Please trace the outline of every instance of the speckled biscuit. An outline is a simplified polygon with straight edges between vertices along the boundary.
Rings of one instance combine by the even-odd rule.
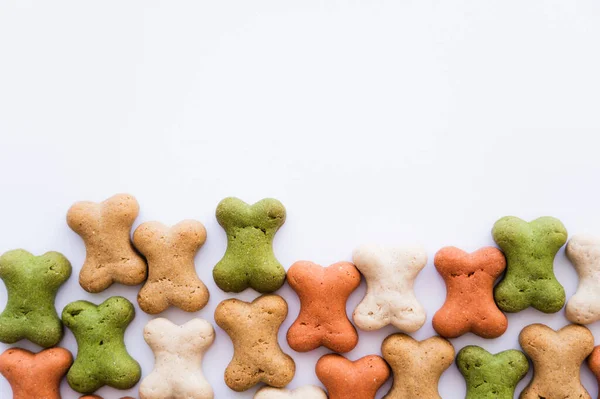
[[[125,298],[116,296],[109,298],[98,306],[87,301],[78,301],[70,303],[63,309],[62,316],[63,322],[74,334],[78,347],[78,352],[74,363],[67,375],[67,380],[72,389],[80,393],[89,394],[106,385],[119,389],[130,389],[139,381],[141,374],[140,366],[127,352],[124,342],[124,333],[126,328],[135,317],[135,310],[132,304]]]
[[[383,357],[391,367],[394,378],[394,382],[392,388],[384,398],[389,399],[414,399],[418,398],[429,399],[440,399],[438,384],[442,373],[449,368],[454,360],[454,349],[451,343],[442,337],[434,337],[421,341],[417,341],[407,335],[398,333],[389,336],[383,341],[382,348]]]
[[[503,280],[495,287],[494,294],[495,301],[500,309],[506,312],[518,312],[530,306],[545,313],[556,313],[563,307],[565,300],[565,291],[554,275],[553,266],[554,257],[567,240],[567,232],[564,226],[558,219],[551,217],[542,217],[528,223],[516,217],[509,216],[499,219],[493,227],[492,234],[495,241],[505,254],[507,261],[507,269]]]
[[[600,320],[600,237],[588,235],[575,235],[569,241],[566,247],[566,254],[576,270],[579,276],[579,284],[576,293],[568,300],[566,308],[566,316],[569,321],[579,324],[589,324],[594,322]]]
[[[203,355],[214,340],[214,330],[210,323],[202,319],[195,318],[180,326],[175,324],[164,318],[158,318],[148,322],[144,330],[144,338],[153,351],[155,358],[155,366],[153,371],[143,379],[139,389],[140,399],[155,399],[174,398],[197,399],[214,399],[214,394],[212,388],[203,375],[201,364]]]
[[[520,395],[520,399],[535,399],[544,398],[548,399],[565,398],[590,399],[591,397],[580,382],[580,368],[582,363],[594,348],[594,338],[592,334],[586,327],[577,325],[567,325],[557,332],[542,324],[533,324],[524,328],[519,335],[519,342],[524,351],[532,360],[534,373],[533,378],[529,384]]]
[[[390,372],[387,364],[381,357],[374,355],[366,356],[355,361],[351,361],[337,354],[327,354],[320,358],[316,365],[316,372],[317,376],[327,389],[328,393],[329,399],[374,399],[377,391],[385,382],[389,378]]]
[[[60,399],[60,382],[66,373],[73,361],[71,353],[67,350],[62,348],[55,348],[47,349],[35,354],[27,350],[16,348],[9,348],[0,355],[0,372],[7,380],[11,386],[13,394],[13,399]]]
[[[27,339],[43,347],[51,347],[59,343],[63,335],[63,328],[55,307],[55,299],[58,289],[71,276],[71,264],[63,255],[57,252],[48,252],[40,256],[35,256],[24,250],[20,249],[6,252],[0,258],[0,277],[6,286],[8,299],[5,310],[0,315],[0,341],[6,343],[14,343],[22,339]]]
[[[449,338],[455,338],[468,332],[472,332],[484,338],[495,338],[500,336],[506,331],[508,324],[507,318],[498,308],[494,301],[493,292],[494,283],[498,276],[504,271],[506,264],[504,256],[497,248],[491,247],[482,248],[472,253],[468,253],[455,247],[444,247],[435,254],[434,265],[445,281],[447,291],[445,305],[433,316],[433,327],[439,335]]]
[[[240,292],[250,287],[259,292],[264,293],[274,292],[282,286],[285,280],[285,271],[274,255],[272,243],[276,232],[285,223],[286,211],[283,205],[277,200],[268,198],[251,205],[231,196],[220,202],[216,211],[217,220],[226,232],[228,242],[227,249],[223,257],[214,268],[213,273],[214,280],[219,288],[227,292]]]
[[[405,332],[414,332],[421,328],[426,319],[426,311],[416,298],[413,287],[414,281],[427,262],[427,253],[422,247],[389,247],[374,245],[365,245],[356,249],[353,254],[353,261],[356,267],[367,280],[367,293],[353,313],[353,320],[357,327],[364,330],[376,330],[390,324]]]
[[[326,393],[319,387],[312,385],[307,385],[291,390],[282,388],[264,387],[262,388],[255,394],[254,399],[327,399]]]
[[[86,248],[86,259],[80,272],[79,281],[82,288],[89,292],[99,292],[104,290],[115,282],[127,285],[138,285],[146,279],[147,268],[144,260],[133,248],[130,238],[131,228],[139,212],[139,205],[133,196],[126,194],[118,194],[100,203],[88,202],[77,202],[69,210],[67,214],[67,222],[70,228],[83,238]]]
[[[292,358],[283,352],[278,342],[278,330],[287,315],[287,304],[284,299],[276,295],[264,295],[249,303],[234,299],[229,299],[220,303],[215,310],[215,321],[231,338],[234,348],[234,355],[225,372],[224,378],[226,383],[232,390],[240,392],[248,389],[260,382],[278,388],[283,387],[291,381],[295,372],[295,364]]]
[[[514,395],[515,389],[520,380],[524,378],[528,371],[529,367],[528,360],[522,352],[517,350],[507,350],[494,355],[491,354],[482,348],[477,346],[467,346],[459,351],[456,361],[459,369],[466,381],[467,390],[466,399],[513,399]]]
[[[346,302],[349,296],[360,284],[360,274],[353,264],[348,262],[341,262],[325,267],[316,264],[308,261],[300,261],[293,264],[288,271],[288,282],[290,286],[299,296],[301,307],[298,317],[287,333],[287,341],[291,348],[300,352],[306,352],[317,348],[322,345],[336,352],[344,353],[353,349],[358,344],[358,335],[354,327],[349,320],[346,313]]]
[[[133,241],[135,246],[147,259],[149,272],[147,281],[140,291],[138,297],[138,302],[142,310],[151,314],[156,314],[166,310],[171,304],[187,312],[195,312],[201,309],[207,304],[209,297],[208,289],[196,274],[194,260],[195,255],[206,240],[206,230],[200,222],[193,220],[185,220],[170,228],[159,222],[147,222],[140,225],[133,234]]]

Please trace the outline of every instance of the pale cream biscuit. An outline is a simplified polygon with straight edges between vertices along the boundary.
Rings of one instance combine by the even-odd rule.
[[[282,388],[264,387],[262,388],[255,394],[254,399],[327,399],[327,396],[323,389],[313,385],[307,385],[291,390]]]
[[[566,254],[576,270],[579,276],[579,284],[576,292],[569,300],[566,307],[566,316],[570,322],[581,324],[589,324],[594,322],[600,320],[600,237],[588,235],[576,235],[571,238],[566,247]]]

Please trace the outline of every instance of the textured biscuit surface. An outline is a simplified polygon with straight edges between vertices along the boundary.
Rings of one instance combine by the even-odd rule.
[[[78,352],[74,363],[67,375],[67,380],[72,389],[78,392],[87,394],[92,393],[104,385],[119,389],[130,389],[139,381],[141,374],[140,366],[127,352],[124,342],[124,331],[136,315],[133,305],[124,297],[111,297],[98,306],[87,301],[78,301],[70,303],[63,309],[62,316],[63,322],[73,333],[76,339],[78,347]]]
[[[442,337],[434,337],[421,341],[417,341],[405,334],[394,334],[387,337],[382,344],[382,353],[383,357],[391,367],[394,378],[393,386],[384,399],[413,399],[417,398],[430,399],[440,399],[438,385],[441,375],[452,363],[454,359],[454,349],[451,343]]]
[[[507,261],[507,269],[503,280],[495,287],[494,294],[495,301],[500,309],[506,312],[518,312],[530,306],[545,313],[554,313],[558,311],[564,306],[565,298],[565,291],[554,275],[553,264],[555,255],[567,240],[567,232],[564,226],[558,219],[551,217],[541,217],[529,223],[518,218],[509,216],[499,219],[493,227],[492,234],[495,241],[505,254]]]
[[[236,198],[230,197],[220,201],[216,211],[216,219],[226,232],[228,243],[226,251],[223,257],[213,269],[213,277],[218,287],[227,292],[240,292],[250,287],[259,292],[266,293],[275,291],[281,287],[285,280],[285,271],[274,255],[272,243],[276,232],[284,224],[286,216],[286,210],[279,200],[267,198],[250,205]]]
[[[319,387],[312,385],[307,385],[291,390],[282,388],[264,387],[262,388],[255,394],[254,399],[327,399],[326,393]]]
[[[600,346],[596,346],[588,358],[587,362],[590,369],[596,378],[600,389]],[[600,399],[600,393],[598,396],[599,396]]]
[[[0,317],[0,341],[7,343],[14,343],[22,339],[27,339],[43,347],[51,347],[59,343],[63,335],[63,329],[62,324],[55,308],[55,299],[58,289],[71,276],[71,264],[63,255],[57,252],[48,252],[40,256],[35,256],[24,250],[19,249],[6,252],[0,258],[0,277],[6,286],[8,300],[5,308]]]
[[[381,357],[374,355],[365,356],[353,362],[337,354],[328,354],[320,358],[316,365],[316,375],[326,388],[328,392],[329,399],[374,399],[377,391],[385,382],[389,378],[390,372],[387,364]]]
[[[130,237],[132,226],[139,212],[139,206],[136,199],[132,196],[127,194],[118,194],[100,203],[84,201],[75,203],[69,210],[67,214],[67,222],[70,228],[81,236],[85,244],[86,250],[86,258],[79,275],[80,286],[89,292],[101,292],[115,282],[127,285],[136,285],[142,283],[146,278],[147,269],[145,261],[133,248]]]
[[[55,348],[47,349],[35,354],[27,350],[16,348],[8,348],[0,357],[0,372],[7,380],[11,386],[13,394],[13,399],[60,399],[60,382],[72,363],[73,359],[71,354],[68,350],[61,348]]]
[[[209,293],[205,285],[198,277],[195,270],[194,258],[196,253],[206,240],[206,230],[200,222],[192,220],[185,220],[170,228],[159,222],[147,222],[140,225],[135,231],[133,237],[134,246],[146,257],[148,264],[148,279],[140,291],[138,297],[138,302],[142,310],[151,314],[156,314],[166,310],[171,304],[190,313],[200,310],[208,303]]]
[[[190,399],[210,399],[214,398],[213,390],[203,375],[201,365],[203,355],[214,340],[214,329],[208,322],[202,319],[193,319],[181,326],[176,325],[164,318],[159,318],[149,321],[144,330],[144,338],[153,351],[155,358],[155,368],[142,382],[139,391],[141,399],[185,398]]]
[[[364,330],[375,330],[391,324],[400,330],[406,332],[416,332],[426,321],[426,311],[418,301],[413,290],[414,281],[427,262],[427,253],[422,247],[387,247],[375,245],[366,245],[356,249],[353,254],[353,263],[365,278],[367,283],[367,293],[353,313],[353,320],[357,327]]]
[[[592,398],[582,385],[580,379],[580,368],[582,363],[592,351],[594,346],[594,338],[592,334],[586,327],[577,325],[567,325],[557,332],[542,324],[533,324],[524,328],[519,335],[519,342],[524,351],[532,359],[534,372],[533,379],[520,395],[520,399],[535,399],[544,398],[549,399],[568,398],[587,399]]]
[[[579,276],[579,284],[576,293],[568,300],[566,308],[566,316],[569,321],[579,324],[589,324],[594,322],[600,320],[600,237],[588,235],[575,235],[569,241],[566,247],[566,254],[576,270]]]
[[[276,295],[264,295],[249,303],[234,299],[229,299],[220,303],[215,310],[215,322],[228,334],[232,341],[234,349],[234,355],[225,372],[224,378],[226,383],[231,389],[239,392],[244,391],[261,382],[271,386],[281,388],[288,384],[293,378],[295,371],[295,364],[292,358],[283,352],[279,346],[277,334],[280,326],[287,316],[287,304],[284,299]]]
[[[322,345],[336,352],[344,353],[353,349],[358,344],[358,335],[354,327],[350,322],[346,313],[346,302],[349,296],[360,284],[360,274],[354,265],[348,262],[341,262],[325,267],[316,264],[308,261],[300,261],[293,264],[288,271],[288,282],[290,286],[299,296],[301,307],[298,317],[287,333],[287,341],[291,348],[300,352],[310,351]]]
[[[516,386],[521,379],[527,374],[529,367],[528,360],[522,352],[517,350],[509,350],[493,355],[482,348],[477,346],[467,346],[460,350],[456,361],[459,369],[466,381],[467,389],[466,399],[513,399]]]
[[[472,253],[468,253],[455,247],[446,247],[438,251],[434,260],[435,266],[445,282],[447,291],[446,300],[442,308],[436,312],[433,318],[433,327],[439,335],[449,338],[455,338],[466,333],[471,332],[485,338],[497,338],[506,331],[508,324],[506,316],[498,309],[493,296],[493,288],[496,278],[504,271],[506,264],[504,256],[499,250],[493,247],[482,248]]]

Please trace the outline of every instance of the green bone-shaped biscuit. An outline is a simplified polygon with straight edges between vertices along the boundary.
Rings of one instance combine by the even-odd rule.
[[[513,399],[516,386],[521,379],[527,374],[529,367],[528,360],[522,352],[517,350],[509,350],[493,355],[482,348],[477,346],[467,346],[458,352],[456,362],[460,371],[463,375],[466,381],[467,389],[466,399]]]
[[[25,250],[19,249],[6,252],[0,258],[0,277],[6,285],[8,299],[5,310],[0,315],[0,341],[6,343],[13,343],[23,339],[27,339],[43,347],[51,347],[59,343],[63,335],[63,327],[54,305],[56,295],[59,288],[70,276],[72,271],[70,262],[61,254],[57,252],[48,252],[40,256],[35,256]]]
[[[274,255],[272,243],[276,232],[284,224],[286,216],[286,210],[279,200],[267,198],[250,205],[236,198],[230,197],[220,201],[216,211],[216,217],[219,223],[225,229],[228,241],[227,249],[223,257],[213,270],[213,276],[216,283],[224,292],[240,292],[250,287],[261,293],[266,293],[275,291],[283,285],[285,278],[285,271]]]
[[[554,275],[553,266],[554,257],[567,240],[567,232],[564,226],[558,219],[551,217],[541,217],[529,223],[518,218],[509,216],[502,218],[495,223],[492,232],[493,238],[504,253],[507,259],[507,269],[503,280],[495,287],[494,296],[496,302],[500,309],[506,312],[518,312],[530,306],[546,313],[554,313],[560,310],[565,302],[565,291]]]
[[[87,394],[92,393],[104,385],[119,389],[128,389],[132,387],[139,381],[141,374],[140,366],[127,352],[124,342],[124,333],[126,328],[135,317],[135,310],[132,304],[125,298],[118,296],[109,298],[98,306],[87,301],[78,301],[70,303],[64,308],[62,315],[63,323],[74,333],[78,347],[77,356],[67,375],[67,380],[72,389],[78,392]]]

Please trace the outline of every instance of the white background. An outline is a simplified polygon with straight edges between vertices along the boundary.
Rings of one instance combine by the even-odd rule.
[[[275,239],[275,253],[285,268],[303,258],[325,265],[350,258],[353,248],[362,243],[424,244],[431,260],[416,281],[416,295],[429,311],[426,325],[414,335],[418,340],[432,336],[431,317],[444,301],[445,286],[432,265],[433,254],[443,246],[454,245],[470,251],[493,243],[489,230],[499,217],[513,214],[529,220],[545,214],[561,218],[570,233],[588,232],[600,234],[600,158],[598,152],[600,119],[600,2],[594,0],[390,0],[356,1],[315,0],[136,1],[0,1],[0,251],[23,247],[37,255],[53,249],[64,253],[73,263],[74,275],[57,294],[57,309],[78,298],[100,303],[111,295],[124,295],[134,302],[139,287],[114,286],[99,294],[88,294],[78,286],[77,275],[85,256],[83,242],[66,226],[65,213],[75,200],[102,200],[120,191],[135,194],[142,208],[136,224],[155,219],[171,225],[185,218],[199,219],[208,229],[208,240],[196,258],[197,271],[212,293],[208,307],[194,315],[171,309],[162,315],[179,324],[197,316],[213,322],[214,308],[227,296],[216,287],[210,273],[225,251],[226,239],[213,214],[217,203],[230,194],[252,203],[266,196],[281,199],[289,217]],[[563,311],[551,316],[530,310],[509,316],[509,330],[499,339],[485,340],[469,334],[452,341],[457,350],[470,343],[494,352],[518,347],[518,333],[527,323],[542,322],[556,329],[567,323]],[[217,327],[217,339],[204,358],[204,371],[218,398],[251,398],[255,389],[236,395],[223,383],[223,372],[233,352],[229,337]],[[278,292],[289,302],[289,315],[280,331],[281,346],[297,361],[297,373],[289,387],[318,382],[314,372],[315,361],[328,351],[322,348],[307,354],[294,353],[285,343],[285,333],[298,313],[298,299],[287,285]],[[153,367],[153,355],[141,336],[143,327],[151,317],[140,311],[126,332],[126,344],[147,375]],[[361,335],[358,347],[347,355],[351,360],[380,351],[381,341],[395,329],[389,328]],[[454,365],[441,377],[440,392],[445,399],[464,397],[464,380]],[[569,298],[576,290],[577,276],[561,249],[554,265]],[[596,382],[586,366],[582,368],[583,383],[595,398]],[[109,399],[136,393],[103,388],[98,393]],[[349,313],[365,293],[364,283],[348,300]],[[76,353],[74,338],[68,330],[61,345]],[[10,386],[0,377],[1,399],[10,398]],[[63,382],[63,399],[78,397]],[[257,295],[249,290],[236,296],[249,301]],[[590,326],[600,344],[600,323]],[[20,342],[18,346],[38,351],[32,343]],[[531,371],[518,387],[519,393],[531,377]],[[0,304],[5,304],[6,292],[1,287]],[[389,390],[389,380],[377,397]]]

